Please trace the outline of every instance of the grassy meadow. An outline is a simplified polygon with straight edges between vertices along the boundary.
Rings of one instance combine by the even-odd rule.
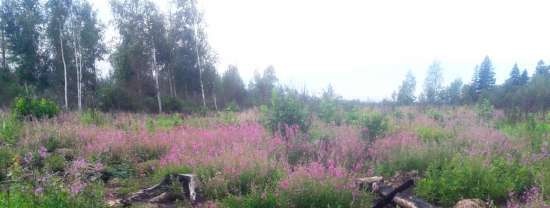
[[[508,122],[499,110],[483,116],[475,107],[418,108],[414,107],[390,108],[377,108],[373,107],[338,113],[331,121],[312,116],[306,132],[298,126],[286,126],[283,131],[273,131],[266,127],[265,113],[258,109],[241,112],[225,111],[217,114],[189,116],[177,114],[154,115],[123,113],[108,114],[92,111],[81,113],[65,113],[50,119],[16,120],[7,112],[2,113],[0,160],[0,207],[108,207],[110,203],[140,189],[156,184],[168,173],[195,173],[200,179],[202,201],[198,207],[371,207],[375,196],[357,188],[355,178],[378,175],[389,177],[411,172],[419,177],[414,193],[432,203],[448,208],[461,199],[481,199],[496,207],[543,207],[550,196],[549,122],[544,118],[533,118],[525,122]],[[177,201],[176,206],[191,206],[187,201]]]

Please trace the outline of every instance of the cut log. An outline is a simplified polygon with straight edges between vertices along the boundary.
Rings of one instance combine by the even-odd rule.
[[[199,182],[197,177],[192,174],[170,174],[165,177],[160,183],[148,188],[146,188],[132,194],[121,202],[126,205],[131,205],[132,203],[139,202],[161,203],[165,203],[179,199],[186,199],[193,203],[197,202],[198,196]],[[174,183],[178,183],[182,186],[183,193],[171,193],[171,187]]]
[[[367,178],[358,179],[357,182],[361,190],[367,190],[379,194],[382,198],[373,208],[382,208],[391,203],[393,203],[403,208],[433,208],[436,207],[432,205],[419,198],[412,196],[407,196],[401,193],[414,185],[414,181],[410,180],[395,189],[392,187],[385,184],[382,177],[371,177]]]

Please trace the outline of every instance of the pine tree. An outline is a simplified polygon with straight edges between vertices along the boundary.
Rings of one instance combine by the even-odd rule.
[[[535,74],[537,76],[547,76],[549,74],[548,67],[549,66],[546,66],[543,60],[540,60],[537,64]]]
[[[521,74],[517,64],[515,64],[511,72],[510,71],[510,76],[506,83],[509,86],[517,86],[521,85]]]
[[[487,90],[492,89],[495,85],[496,80],[495,79],[495,74],[493,66],[489,57],[487,55],[479,67],[479,70],[477,76],[477,83],[476,85],[477,89],[477,94],[479,94]]]
[[[520,77],[520,78],[519,82],[521,86],[524,86],[528,84],[530,78],[529,77],[528,71],[525,69],[522,73]]]

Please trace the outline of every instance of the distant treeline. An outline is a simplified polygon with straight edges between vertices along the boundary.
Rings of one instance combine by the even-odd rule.
[[[542,60],[538,62],[534,74],[529,75],[527,69],[521,70],[516,63],[510,71],[509,77],[505,82],[500,85],[496,85],[495,74],[493,64],[488,56],[483,59],[481,64],[475,67],[474,75],[469,83],[463,84],[462,80],[458,79],[451,82],[449,86],[443,86],[443,70],[438,62],[434,62],[428,69],[424,83],[422,92],[418,98],[415,96],[416,88],[416,80],[413,74],[409,72],[397,91],[393,95],[391,100],[385,102],[391,102],[400,105],[468,105],[475,104],[481,101],[488,101],[498,108],[504,109],[509,117],[515,119],[524,118],[533,113],[539,113],[546,114],[550,106],[550,66],[546,65]]]
[[[152,0],[110,0],[113,17],[113,22],[119,34],[118,39],[110,44],[106,44],[105,25],[98,20],[97,13],[91,6],[89,0],[2,0],[0,7],[1,54],[0,77],[0,107],[11,105],[15,97],[45,97],[55,101],[65,110],[100,109],[106,111],[173,112],[191,112],[240,108],[270,104],[273,90],[279,86],[274,67],[269,67],[262,72],[257,72],[246,87],[236,67],[231,66],[221,75],[215,67],[216,55],[209,45],[203,19],[195,0],[183,0],[169,1],[170,12],[161,12]],[[505,108],[508,114],[519,117],[535,112],[546,112],[550,104],[549,69],[542,61],[538,63],[535,74],[529,75],[526,70],[521,71],[517,65],[511,70],[509,79],[503,85],[496,85],[494,69],[490,59],[486,57],[476,69],[472,80],[466,84],[457,79],[448,86],[443,86],[443,71],[439,63],[435,62],[429,67],[421,96],[415,97],[416,81],[413,74],[409,73],[399,88],[388,102],[400,105],[422,104],[427,105],[455,105],[472,104],[488,99],[495,107]],[[96,63],[105,58],[113,65],[113,72],[104,78],[99,78]],[[322,99],[313,96],[304,91],[290,90],[304,102],[317,102]],[[350,106],[358,106],[362,102],[337,100]],[[333,93],[331,88],[324,93]]]
[[[198,11],[196,1],[192,0],[169,1],[170,13],[162,13],[151,0],[114,0],[110,1],[115,26],[120,36],[113,44],[106,44],[105,27],[98,19],[88,0],[2,0],[0,14],[1,46],[0,86],[0,106],[8,106],[17,96],[45,97],[54,100],[65,110],[95,108],[107,111],[136,111],[147,112],[194,111],[210,109],[222,109],[231,104],[242,107],[268,103],[277,80],[272,66],[256,74],[247,88],[243,82],[236,67],[231,66],[220,75],[215,68],[216,57],[207,41],[202,14]],[[96,63],[106,57],[113,67],[113,71],[105,78],[99,78]]]

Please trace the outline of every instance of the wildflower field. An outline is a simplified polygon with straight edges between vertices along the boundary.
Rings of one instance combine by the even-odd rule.
[[[522,122],[509,122],[499,110],[487,115],[481,114],[473,107],[450,107],[432,108],[408,107],[396,108],[366,107],[343,113],[340,119],[334,120],[311,114],[307,129],[296,125],[282,126],[276,130],[271,129],[263,111],[256,109],[239,112],[224,112],[201,116],[174,114],[157,115],[118,113],[109,114],[92,111],[81,113],[67,113],[51,118],[18,121],[5,112],[1,116],[0,136],[2,145],[0,149],[0,207],[100,207],[121,206],[115,202],[131,193],[158,183],[169,173],[194,173],[200,180],[201,202],[192,206],[202,207],[371,207],[377,197],[358,188],[355,182],[357,178],[381,175],[389,178],[412,173],[418,181],[413,193],[438,207],[451,207],[461,199],[480,199],[495,207],[543,207],[550,198],[550,123],[547,116],[537,116]],[[190,203],[185,200],[176,200],[171,207],[191,207]],[[144,204],[131,205],[135,207],[154,207],[158,205]]]

